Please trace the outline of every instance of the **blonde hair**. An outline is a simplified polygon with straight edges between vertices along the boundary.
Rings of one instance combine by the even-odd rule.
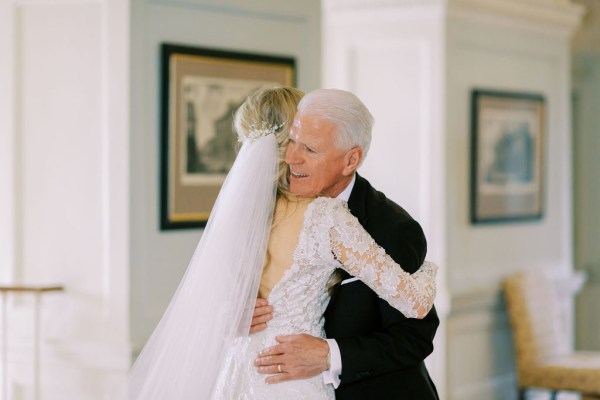
[[[285,154],[289,139],[289,131],[293,121],[297,106],[304,95],[303,91],[290,87],[264,87],[251,94],[247,99],[237,110],[234,117],[234,128],[239,137],[246,138],[252,131],[266,126],[274,128],[279,150],[279,167],[277,191],[279,195],[289,196],[289,174],[287,165],[285,161]]]
[[[274,129],[279,151],[279,167],[277,191],[278,196],[284,196],[291,199],[295,197],[289,190],[289,170],[285,160],[285,154],[289,139],[289,130],[292,124],[299,103],[305,94],[301,91],[291,87],[260,88],[251,95],[247,99],[237,110],[234,117],[234,128],[238,136],[242,139],[248,137],[251,132],[265,127]],[[327,284],[327,289],[330,297],[333,293],[334,287],[342,281],[342,274],[340,270],[336,270]],[[267,251],[265,265],[269,264],[271,255]],[[278,224],[274,221],[272,229]],[[295,201],[290,203],[294,205]]]

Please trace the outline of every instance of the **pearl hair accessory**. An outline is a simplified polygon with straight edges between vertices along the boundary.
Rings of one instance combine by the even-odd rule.
[[[264,121],[263,121],[260,128],[257,127],[253,124],[248,132],[247,139],[254,140],[260,138],[265,137],[270,134],[275,134],[279,129],[285,125],[285,122],[279,125],[269,125]]]

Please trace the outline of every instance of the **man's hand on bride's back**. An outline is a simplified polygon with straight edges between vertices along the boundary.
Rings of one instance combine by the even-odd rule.
[[[298,335],[277,336],[276,340],[278,344],[260,352],[254,363],[259,373],[271,375],[265,379],[267,383],[277,383],[291,380],[306,379],[317,375],[329,368],[327,358],[329,351],[329,346],[325,340],[320,338],[305,334],[296,334]]]
[[[264,330],[267,326],[267,322],[273,318],[272,313],[272,306],[269,305],[267,300],[262,298],[257,298],[255,305],[253,316],[249,332],[251,334]]]

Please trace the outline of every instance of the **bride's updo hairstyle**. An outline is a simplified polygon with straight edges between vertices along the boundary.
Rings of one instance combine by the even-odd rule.
[[[247,99],[237,110],[234,117],[234,128],[241,141],[251,137],[258,130],[272,130],[276,137],[279,151],[278,195],[289,196],[289,180],[288,169],[285,159],[286,148],[289,141],[289,130],[292,124],[298,103],[304,95],[303,91],[290,87],[264,87],[251,94]]]

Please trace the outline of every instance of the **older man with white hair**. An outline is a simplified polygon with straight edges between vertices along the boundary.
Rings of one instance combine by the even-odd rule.
[[[337,400],[382,399],[435,400],[439,398],[423,361],[433,350],[433,338],[440,322],[434,307],[424,319],[408,319],[380,298],[368,286],[339,269],[331,283],[331,300],[325,313],[326,340],[304,334],[277,337],[278,344],[261,352],[255,363],[260,373],[273,374],[265,379],[270,383],[309,378],[322,372],[326,382],[335,385]],[[287,149],[286,160],[290,170],[290,191],[296,195],[337,197],[347,201],[350,210],[373,238],[405,271],[413,273],[423,264],[426,253],[426,240],[420,225],[403,209],[374,188],[355,172],[369,150],[373,120],[369,111],[357,97],[349,92],[331,89],[321,89],[308,93],[301,101],[290,132],[290,142]],[[272,309],[264,299],[259,299],[255,310],[252,332],[263,330],[271,317]]]

